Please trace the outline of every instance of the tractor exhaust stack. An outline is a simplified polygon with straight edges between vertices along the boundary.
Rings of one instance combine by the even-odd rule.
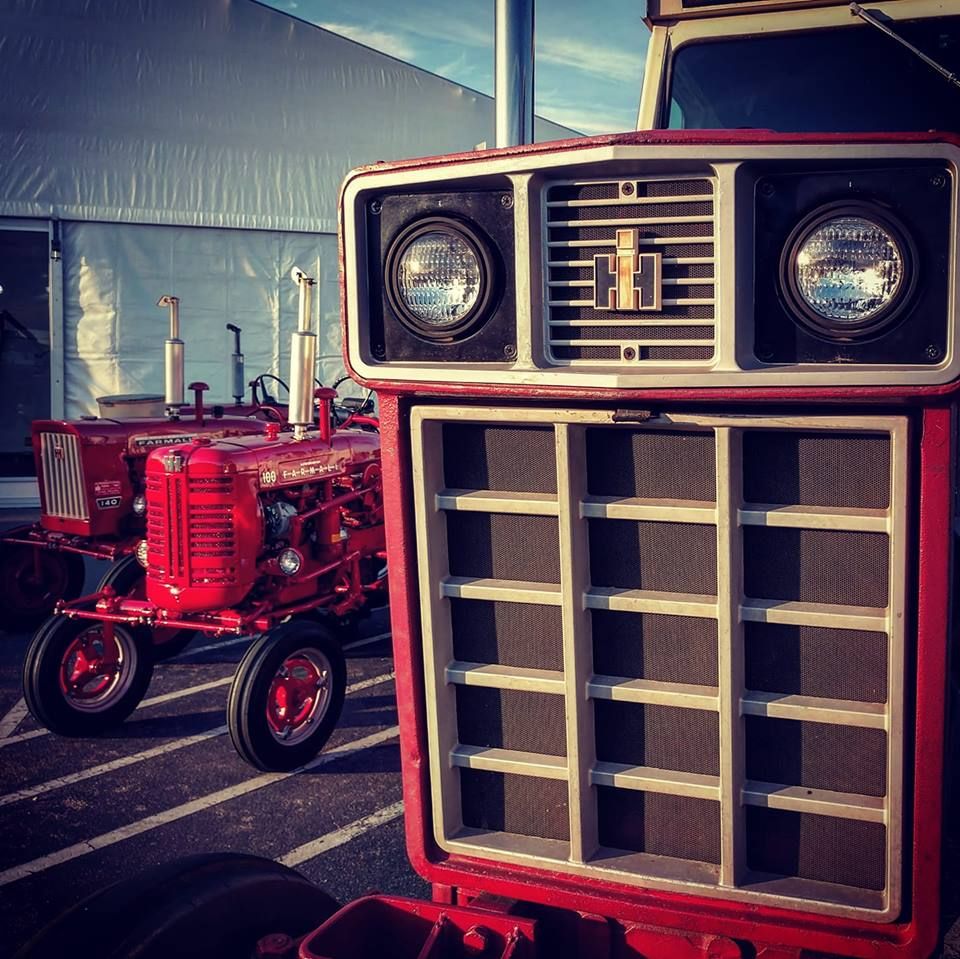
[[[158,307],[169,309],[169,336],[165,341],[165,404],[168,415],[175,415],[184,404],[184,341],[180,338],[179,297],[171,295],[162,295],[157,303]]]
[[[316,281],[295,266],[290,275],[299,288],[299,307],[298,330],[292,334],[291,355],[289,422],[294,428],[294,439],[304,440],[307,428],[314,424],[314,410],[313,397],[316,362],[317,336],[311,329],[312,305],[312,289]]]

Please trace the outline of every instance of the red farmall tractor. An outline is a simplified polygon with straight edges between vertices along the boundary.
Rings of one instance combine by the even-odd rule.
[[[244,367],[239,327],[227,324],[234,337],[234,352],[231,359],[233,403],[220,406],[203,406],[204,383],[191,383],[195,403],[189,408],[184,404],[184,344],[180,337],[179,298],[167,295],[157,303],[170,311],[170,334],[165,343],[165,396],[103,397],[100,416],[68,421],[34,421],[32,439],[41,503],[40,521],[6,531],[0,541],[0,606],[3,610],[2,627],[9,631],[33,629],[49,616],[58,600],[77,598],[84,587],[84,556],[116,563],[100,583],[124,593],[138,587],[144,573],[131,554],[143,536],[146,511],[144,477],[147,454],[158,445],[188,443],[198,436],[217,438],[262,432],[264,420],[282,420],[282,410],[260,400],[257,390],[263,376],[253,382],[251,403],[244,404]],[[190,634],[181,634],[178,642],[163,646],[165,654],[172,655],[190,639]],[[141,411],[137,416],[118,418],[125,406]]]
[[[241,756],[260,769],[291,770],[315,756],[336,726],[345,695],[346,669],[339,636],[355,618],[386,598],[386,577],[379,437],[374,418],[355,412],[335,426],[332,409],[334,389],[314,389],[317,335],[310,330],[312,279],[295,270],[301,294],[299,329],[293,336],[289,429],[271,421],[254,435],[196,436],[174,446],[158,446],[147,457],[144,482],[147,522],[133,559],[145,573],[142,591],[130,592],[113,579],[95,594],[59,604],[57,613],[39,628],[28,650],[24,667],[24,696],[32,714],[50,730],[66,735],[90,735],[122,720],[136,707],[147,689],[156,655],[183,634],[238,635],[261,634],[243,658],[230,691],[227,710],[231,736]],[[319,400],[319,426],[314,417],[314,399]]]
[[[162,888],[170,901],[122,930],[138,948],[110,955],[248,955],[303,959],[528,959],[928,959],[938,948],[945,818],[948,694],[956,685],[957,597],[952,595],[960,385],[960,137],[957,132],[960,19],[954,5],[915,0],[880,3],[885,17],[829,0],[648,0],[649,47],[639,132],[532,145],[508,110],[497,129],[521,133],[506,149],[369,167],[350,175],[340,198],[348,368],[379,395],[407,851],[418,874],[433,885],[433,903],[373,895],[331,913],[329,900],[293,908],[304,882],[287,873],[289,897],[261,897],[284,917],[228,910],[238,870],[262,891],[280,883],[276,864],[186,863]],[[532,32],[508,21],[503,75],[517,79]],[[531,88],[519,85],[515,100],[532,104]],[[218,906],[223,922],[197,927]],[[499,15],[533,3],[500,2]]]

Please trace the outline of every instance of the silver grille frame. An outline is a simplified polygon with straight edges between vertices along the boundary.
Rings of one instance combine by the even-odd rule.
[[[85,521],[90,519],[79,439],[74,433],[45,431],[40,433],[40,454],[42,470],[43,498],[46,514],[53,517]]]
[[[713,430],[716,446],[717,502],[605,500],[586,494],[586,428],[614,425],[611,411],[434,407],[414,407],[411,418],[432,808],[436,843],[446,851],[508,864],[522,864],[620,883],[884,922],[900,914],[903,829],[904,670],[906,617],[909,422],[905,417],[667,415],[642,428]],[[889,508],[771,507],[744,502],[739,484],[742,435],[747,430],[806,430],[884,433],[890,437]],[[742,589],[743,528],[753,526],[880,532],[886,535],[890,591],[885,609],[749,599]],[[744,625],[747,621],[868,630],[887,636],[887,698],[886,705],[792,695],[746,695],[743,663]],[[747,781],[744,768],[745,719],[748,715],[885,730],[887,793],[878,797]],[[885,883],[880,891],[792,877],[748,876],[745,845],[745,811],[748,805],[881,824],[885,827]],[[591,516],[715,525],[717,536],[717,597],[591,587],[586,525]],[[614,609],[716,618],[719,636],[719,685],[715,688],[638,680],[622,684],[592,673],[589,610]],[[720,775],[713,777],[596,761],[592,702],[598,698],[717,711],[720,719]],[[605,785],[717,801],[721,811],[721,853],[719,866],[644,854],[616,855],[597,846],[596,787]],[[552,426],[556,438],[558,494],[445,489],[443,473],[442,426],[450,422]],[[450,576],[445,513],[452,510],[559,517],[560,583],[548,584]],[[449,603],[454,598],[561,607],[564,669],[560,671],[458,662],[454,659]],[[551,694],[565,697],[567,758],[463,745],[458,742],[455,695],[458,684]],[[458,772],[463,768],[567,781],[570,842],[466,828],[463,824]]]

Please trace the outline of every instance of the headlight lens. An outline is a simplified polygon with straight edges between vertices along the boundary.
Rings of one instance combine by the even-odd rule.
[[[828,220],[815,227],[799,245],[795,262],[797,286],[805,302],[820,316],[841,323],[858,323],[875,316],[895,300],[904,282],[904,257],[899,245],[891,233],[882,226],[864,217],[843,216]]]
[[[411,331],[423,338],[449,341],[468,334],[487,317],[493,282],[493,259],[485,239],[467,223],[448,217],[429,217],[413,224],[399,234],[390,246],[385,263],[385,278],[388,297],[397,316]]]
[[[148,544],[146,540],[142,538],[137,545],[136,550],[136,557],[141,566],[146,569],[148,565]]]
[[[302,565],[302,556],[296,549],[290,548],[286,548],[280,552],[277,558],[278,565],[280,569],[285,575],[292,576],[299,572]]]
[[[144,494],[138,494],[133,497],[132,506],[133,511],[136,515],[141,516],[145,514],[147,506],[146,499]]]
[[[397,273],[397,286],[400,297],[407,309],[421,321],[439,329],[458,324],[475,305],[479,296],[482,277],[479,259],[465,239],[450,232],[430,231],[419,236],[409,244],[399,257]]]
[[[844,341],[868,338],[891,326],[904,307],[915,284],[915,259],[906,233],[885,213],[868,204],[833,203],[816,211],[799,224],[787,242],[781,262],[783,292],[798,320],[822,337]]]

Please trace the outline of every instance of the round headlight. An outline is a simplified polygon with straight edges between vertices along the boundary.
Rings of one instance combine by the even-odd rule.
[[[286,548],[280,552],[277,558],[278,565],[282,573],[289,576],[292,576],[299,572],[302,564],[302,556],[296,549],[290,548]]]
[[[788,242],[782,264],[784,292],[799,320],[819,335],[838,340],[862,339],[890,326],[905,305],[914,282],[913,261],[905,233],[885,215],[869,207],[831,205],[816,212],[801,223]]]
[[[450,340],[464,335],[485,319],[493,282],[493,261],[486,242],[465,223],[447,217],[432,217],[417,222],[400,234],[391,246],[386,259],[385,276],[388,299],[401,321],[419,336],[436,340]]]
[[[146,569],[148,565],[148,544],[146,540],[142,538],[137,545],[135,553],[137,560],[142,567]]]
[[[141,516],[145,514],[147,506],[146,499],[144,494],[138,494],[133,497],[132,506],[133,511],[136,515]]]

